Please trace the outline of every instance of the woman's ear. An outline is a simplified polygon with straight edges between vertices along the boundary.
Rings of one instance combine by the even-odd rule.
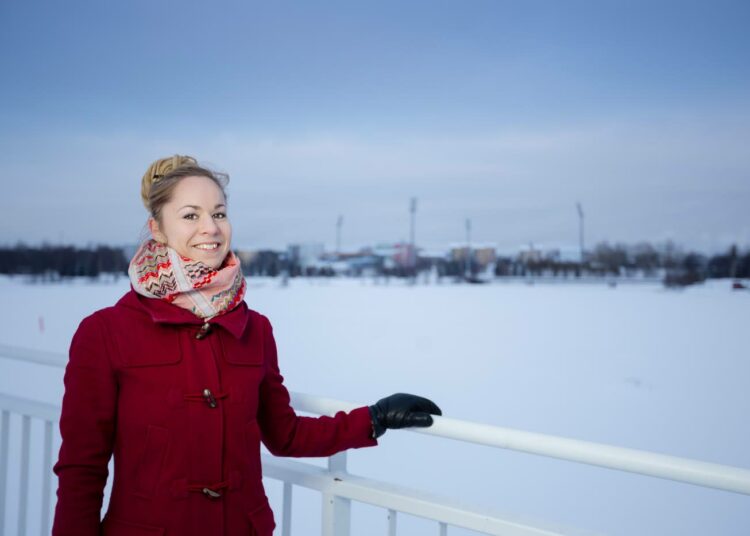
[[[166,237],[160,230],[158,222],[152,217],[149,217],[148,222],[149,229],[151,233],[153,239],[160,243],[165,244],[167,243]]]

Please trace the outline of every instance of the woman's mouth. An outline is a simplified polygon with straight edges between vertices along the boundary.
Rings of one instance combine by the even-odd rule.
[[[213,250],[218,249],[220,244],[215,242],[213,243],[205,243],[197,244],[192,247],[194,247],[201,250],[209,251]]]

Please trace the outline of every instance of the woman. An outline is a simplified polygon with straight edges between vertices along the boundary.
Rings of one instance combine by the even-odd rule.
[[[232,229],[227,214],[226,177],[199,166],[192,157],[176,156],[155,161],[142,178],[142,198],[150,214],[148,224],[152,237],[141,245],[129,268],[132,287],[115,305],[96,312],[82,321],[71,343],[60,425],[63,441],[54,471],[59,478],[53,536],[199,536],[271,535],[275,525],[261,482],[260,442],[278,456],[329,456],[341,450],[375,445],[385,429],[429,425],[440,409],[427,399],[405,394],[391,395],[370,406],[318,418],[296,416],[279,370],[271,325],[266,317],[248,308],[243,299],[246,287],[238,259],[230,249]],[[108,461],[113,454],[115,466],[112,494],[104,520],[99,520]]]

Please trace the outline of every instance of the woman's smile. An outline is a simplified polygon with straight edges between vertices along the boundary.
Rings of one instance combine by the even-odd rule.
[[[205,243],[194,245],[193,247],[203,250],[213,250],[218,248],[220,244],[217,242],[213,242],[211,243]]]

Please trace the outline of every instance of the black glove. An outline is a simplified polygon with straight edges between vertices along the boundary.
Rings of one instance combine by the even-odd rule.
[[[380,400],[369,408],[373,426],[373,437],[377,438],[384,434],[387,429],[396,429],[408,427],[429,427],[434,423],[431,414],[442,415],[440,408],[430,400],[414,395],[402,393],[397,393]]]

